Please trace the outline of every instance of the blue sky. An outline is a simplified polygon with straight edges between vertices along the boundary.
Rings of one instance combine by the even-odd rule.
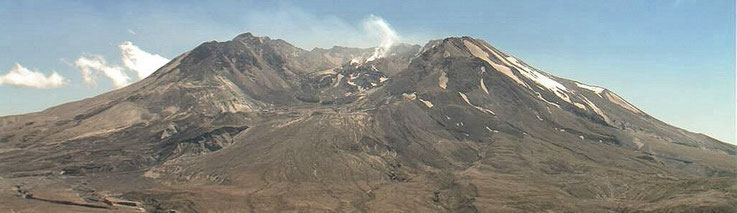
[[[119,68],[130,75],[130,81],[137,80],[135,69],[122,62],[120,45],[127,40],[151,57],[157,55],[170,59],[206,41],[230,39],[240,33],[249,31],[261,35],[284,39],[302,48],[329,47],[335,45],[368,47],[379,43],[365,36],[360,23],[372,14],[383,18],[395,29],[403,41],[421,44],[429,39],[465,35],[481,38],[538,68],[559,76],[609,88],[650,114],[666,122],[692,131],[704,133],[728,142],[735,142],[735,6],[732,0],[700,1],[693,0],[587,1],[435,1],[376,1],[349,2],[333,1],[258,2],[249,1],[0,1],[0,50],[0,76],[14,70],[16,62],[28,70],[50,75],[53,71],[64,77],[63,85],[46,83],[46,89],[0,85],[0,116],[37,111],[66,102],[90,97],[114,89],[114,85],[98,72],[95,85],[83,80],[81,69],[75,62],[81,57],[105,59],[107,68]]]

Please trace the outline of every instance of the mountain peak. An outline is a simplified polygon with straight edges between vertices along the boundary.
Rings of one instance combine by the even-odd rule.
[[[250,32],[248,32],[240,34],[233,38],[234,41],[261,41],[261,42],[270,40],[271,39],[267,36],[256,36]]]
[[[472,37],[468,36],[461,36],[459,37],[449,37],[442,39],[435,40],[431,40],[423,46],[423,47],[417,55],[421,55],[425,52],[439,53],[443,57],[466,57],[473,56],[481,54],[482,55],[487,54],[494,49],[486,42],[480,39],[476,39]]]
[[[475,37],[463,36],[430,41],[424,46],[398,44],[383,57],[361,63],[350,62],[373,55],[374,48],[337,47],[304,51],[282,40],[242,33],[230,41],[205,43],[179,56],[151,76],[119,90],[33,114],[0,117],[0,186],[14,186],[19,198],[0,193],[0,206],[25,205],[42,200],[57,198],[88,202],[83,205],[116,208],[115,201],[153,211],[246,211],[263,212],[286,211],[387,211],[410,208],[420,212],[445,211],[453,212],[536,211],[606,211],[625,205],[624,211],[646,208],[670,212],[672,203],[708,201],[702,211],[733,209],[735,200],[728,189],[737,173],[731,162],[737,161],[737,148],[666,124],[646,115],[623,98],[606,89],[558,77],[541,71]],[[413,202],[395,202],[397,197],[414,197]],[[509,204],[509,209],[493,209],[499,203]],[[66,200],[48,203],[62,208]],[[680,200],[662,200],[664,194]]]

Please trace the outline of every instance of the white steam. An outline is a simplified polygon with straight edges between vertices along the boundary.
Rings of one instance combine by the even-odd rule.
[[[371,56],[365,61],[370,61],[387,56],[391,48],[395,43],[399,41],[399,37],[396,32],[392,29],[386,21],[380,17],[374,15],[370,15],[364,22],[363,24],[365,32],[369,33],[369,35],[380,39],[380,44],[376,48],[372,56]]]

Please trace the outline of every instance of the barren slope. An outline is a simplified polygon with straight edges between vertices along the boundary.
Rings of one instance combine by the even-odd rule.
[[[371,61],[356,60],[370,55],[371,49],[342,48],[303,50],[281,41],[246,33],[226,42],[209,42],[179,56],[146,79],[116,91],[31,114],[0,117],[0,187],[0,211],[167,211],[194,212],[239,211],[270,212],[291,210],[321,212],[509,212],[550,210],[590,212],[669,211],[736,211],[736,148],[701,134],[692,133],[658,121],[609,90],[558,77],[536,69],[478,39],[463,36],[433,41],[422,47],[414,45],[395,45],[390,56]],[[18,196],[30,193],[31,200]]]

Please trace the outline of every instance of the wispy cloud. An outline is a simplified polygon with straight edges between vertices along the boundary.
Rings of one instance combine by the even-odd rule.
[[[127,75],[122,67],[112,65],[108,65],[104,57],[97,55],[92,55],[88,56],[83,56],[76,60],[74,64],[82,73],[82,77],[85,83],[89,85],[96,85],[96,73],[102,73],[106,77],[111,80],[113,84],[116,88],[120,88],[130,84],[130,77]]]
[[[122,67],[117,65],[108,63],[103,56],[95,55],[82,56],[75,61],[74,66],[80,69],[84,82],[89,85],[96,85],[98,72],[110,80],[115,88],[120,88],[128,85],[133,82],[128,73],[131,72],[137,75],[139,80],[148,76],[162,66],[169,62],[169,60],[157,54],[148,53],[128,40],[118,46],[121,56]]]
[[[351,21],[329,14],[314,14],[299,8],[284,5],[278,8],[271,10],[252,11],[244,17],[244,31],[252,32],[259,35],[263,35],[283,39],[301,48],[310,49],[314,47],[329,48],[335,45],[353,47],[373,47],[381,45],[388,41],[407,43],[422,44],[437,35],[421,35],[393,30],[389,26],[390,21],[375,15],[370,15],[362,19]]]
[[[16,87],[32,88],[41,89],[46,89],[57,88],[62,86],[66,84],[66,79],[56,72],[53,72],[48,76],[38,71],[32,71],[24,67],[17,62],[6,74],[0,75],[0,85],[8,85]]]

